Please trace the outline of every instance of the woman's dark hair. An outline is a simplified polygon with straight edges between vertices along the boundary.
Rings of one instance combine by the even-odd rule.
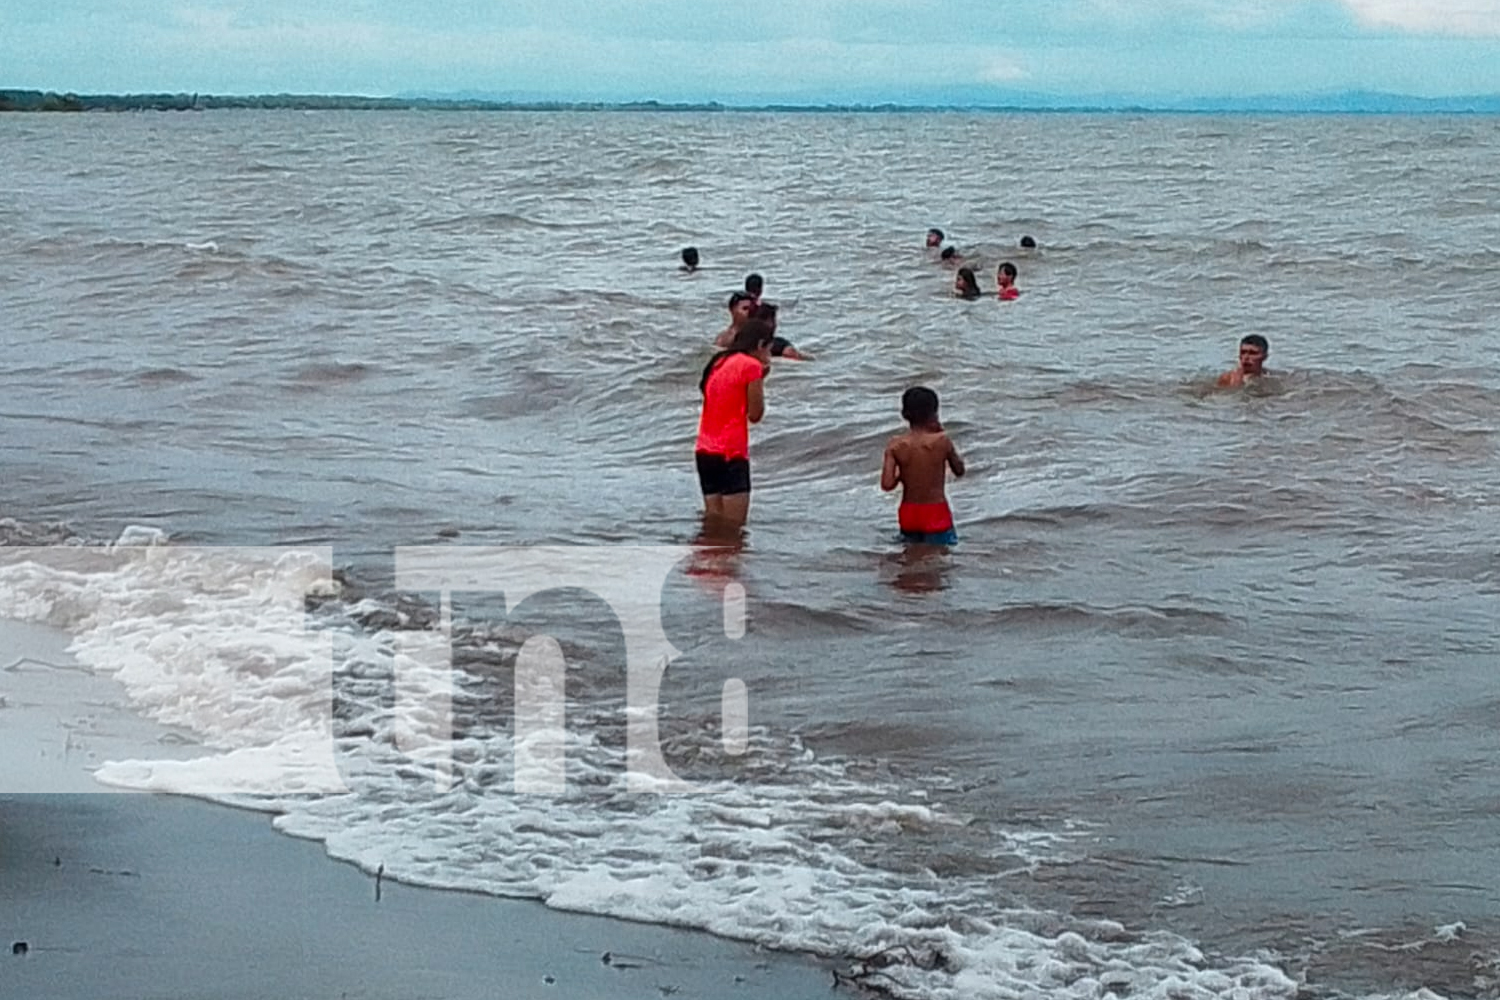
[[[972,269],[967,267],[960,267],[956,273],[963,286],[961,293],[962,298],[978,298],[982,294],[975,275]]]
[[[729,347],[716,353],[705,366],[700,381],[700,393],[706,393],[707,383],[712,373],[725,359],[734,354],[751,354],[763,345],[774,340],[774,332],[771,327],[762,322],[750,319],[737,332]]]

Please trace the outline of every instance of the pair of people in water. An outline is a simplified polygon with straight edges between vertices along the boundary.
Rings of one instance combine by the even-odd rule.
[[[746,290],[733,292],[728,300],[729,324],[715,337],[714,346],[725,350],[733,343],[737,333],[745,324],[753,320],[769,326],[772,332],[772,356],[801,361],[812,360],[812,356],[800,351],[786,339],[777,335],[776,330],[779,309],[775,304],[760,301],[758,292],[764,285],[759,275],[753,274],[746,278]],[[751,287],[756,288],[757,294],[750,291]]]
[[[773,328],[753,318],[740,325],[727,346],[708,361],[699,380],[703,402],[695,448],[695,463],[704,502],[707,529],[737,531],[747,520],[750,498],[749,425],[761,421],[765,412],[765,379],[771,370]],[[905,541],[934,545],[953,545],[957,540],[952,514],[946,498],[945,481],[948,469],[961,478],[966,472],[964,461],[938,421],[939,402],[934,390],[915,386],[902,395],[902,413],[910,429],[887,444],[879,482],[883,490],[904,489],[897,520]]]
[[[1018,298],[1020,293],[1015,283],[1019,271],[1012,262],[1005,261],[998,266],[996,274],[997,290],[997,298],[1002,301],[1010,301]],[[954,296],[967,300],[977,299],[983,296],[973,270],[967,267],[960,267],[956,273],[953,292]]]

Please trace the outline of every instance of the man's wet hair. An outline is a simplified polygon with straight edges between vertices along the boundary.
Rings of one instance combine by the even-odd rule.
[[[1015,265],[1011,261],[1006,261],[999,264],[997,270],[997,274],[1005,274],[1014,280],[1018,275],[1018,271]]]
[[[940,244],[942,240],[945,239],[945,235],[942,230],[934,227],[929,229],[927,233],[928,236],[935,236]]]
[[[1265,354],[1269,354],[1269,345],[1267,340],[1264,336],[1257,334],[1250,334],[1243,337],[1240,341],[1241,346],[1247,345],[1257,347]]]
[[[952,246],[949,246],[942,249],[940,256],[942,260],[949,260],[954,258],[957,254],[956,248]]]
[[[754,297],[758,298],[762,293],[764,285],[764,279],[759,273],[751,273],[745,278],[744,287],[745,291]]]
[[[1024,248],[1035,248],[1037,245],[1035,239],[1029,235],[1023,235],[1020,239],[1020,246]]]
[[[907,388],[902,397],[902,416],[913,426],[932,422],[937,419],[939,410],[939,400],[935,391],[925,386]]]
[[[699,263],[699,252],[696,247],[690,246],[682,249],[680,255],[684,264],[690,268],[696,268]]]
[[[746,292],[737,290],[730,295],[726,307],[732,311],[737,304],[744,301],[753,301],[754,297]]]

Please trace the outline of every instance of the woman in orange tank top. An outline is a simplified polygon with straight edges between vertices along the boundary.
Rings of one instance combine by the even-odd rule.
[[[747,519],[751,487],[749,465],[749,424],[759,422],[764,414],[763,380],[769,368],[773,330],[763,322],[749,321],[740,328],[730,346],[709,360],[700,382],[703,404],[695,450],[696,463],[707,515],[737,528]]]

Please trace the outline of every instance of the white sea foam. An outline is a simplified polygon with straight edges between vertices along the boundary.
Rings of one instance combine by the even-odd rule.
[[[569,790],[558,796],[514,794],[510,729],[469,719],[449,744],[413,748],[413,731],[440,732],[439,715],[394,713],[387,695],[400,648],[407,655],[411,633],[363,632],[346,625],[329,634],[308,627],[303,595],[332,592],[326,552],[178,549],[137,534],[108,549],[0,549],[0,605],[11,614],[71,630],[79,661],[120,681],[143,714],[194,731],[216,753],[194,762],[126,761],[107,764],[98,777],[116,785],[191,794],[279,811],[276,826],[288,834],[324,841],[330,854],[414,883],[537,898],[562,909],[696,928],[773,947],[847,958],[861,981],[902,997],[979,1000],[1028,996],[1097,997],[1108,991],[1146,997],[1290,998],[1298,986],[1279,969],[1255,959],[1210,963],[1189,941],[1170,935],[1132,932],[1111,921],[1075,919],[1018,905],[1013,876],[1068,850],[1077,830],[985,830],[988,875],[943,876],[917,865],[886,866],[885,857],[921,838],[968,830],[969,818],[945,810],[940,795],[856,776],[848,763],[821,759],[795,741],[750,728],[742,779],[713,781],[698,793],[660,796],[626,791],[622,713],[597,710],[571,717],[565,743]],[[413,703],[432,707],[450,682],[418,669],[406,680]],[[337,740],[332,732],[331,663],[351,685],[340,693]],[[458,695],[484,680],[460,668],[450,680]],[[338,787],[326,785],[336,752]]]

